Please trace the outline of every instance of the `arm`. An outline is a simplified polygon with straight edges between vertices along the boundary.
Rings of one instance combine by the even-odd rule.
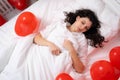
[[[59,55],[58,54],[60,53],[60,49],[53,43],[49,41],[43,37],[42,36],[40,33],[36,35],[33,40],[34,43],[41,46],[48,46],[53,54]]]
[[[84,69],[84,65],[83,64],[79,58],[76,51],[73,46],[71,42],[69,40],[65,40],[64,42],[64,46],[70,53],[73,63],[73,68],[77,71],[75,72],[82,73]]]

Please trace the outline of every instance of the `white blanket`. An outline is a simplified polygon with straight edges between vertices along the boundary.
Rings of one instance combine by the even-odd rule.
[[[57,62],[59,62],[59,66],[56,62],[56,66],[50,66],[50,64],[54,64],[55,65],[54,58],[50,53],[49,50],[46,50],[46,47],[43,47],[32,44],[32,40],[35,34],[30,35],[25,37],[21,37],[16,34],[14,30],[16,20],[19,15],[19,14],[2,26],[0,28],[0,72],[1,72],[0,76],[0,80],[25,80],[53,80],[58,73],[63,70],[69,73],[73,78],[78,78],[75,80],[92,80],[89,71],[92,63],[93,63],[97,60],[103,59],[108,60],[108,56],[109,50],[113,47],[117,45],[119,45],[119,39],[115,38],[119,31],[119,17],[113,13],[108,9],[102,1],[103,0],[89,0],[91,1],[85,0],[60,0],[58,3],[58,0],[42,0],[38,1],[31,6],[22,12],[27,11],[29,11],[35,14],[38,19],[41,20],[40,29],[41,30],[52,23],[59,21],[65,17],[63,14],[63,11],[74,11],[74,9],[83,8],[87,8],[91,9],[96,12],[99,18],[102,23],[101,31],[103,35],[108,40],[115,40],[106,44],[105,43],[105,47],[102,49],[96,49],[89,46],[88,49],[87,55],[86,57],[90,60],[86,62],[88,63],[88,65],[84,74],[78,75],[79,74],[75,72],[73,68],[69,68],[71,64],[71,60],[69,55],[66,51],[66,54],[62,54],[59,56],[57,56],[56,61]],[[66,61],[63,68],[60,66],[63,61]],[[39,52],[43,51],[46,54],[39,53]],[[50,61],[51,63],[44,63],[48,61],[49,62]],[[68,65],[67,69],[64,69],[66,65],[67,67]],[[40,64],[44,64],[42,66],[38,65]],[[59,67],[59,69],[54,68],[56,67]],[[49,56],[44,56],[47,54]],[[45,34],[49,34],[49,31],[48,33]],[[52,27],[51,27],[52,29],[54,28]],[[116,41],[116,42],[113,41],[117,40]],[[69,72],[70,70],[71,72],[71,73]],[[83,79],[78,79],[81,78]]]
[[[73,44],[75,48],[78,52],[79,53],[78,55],[84,64],[88,61],[86,61],[87,51],[87,43],[85,37],[82,33],[72,33],[67,30],[66,25],[66,24],[61,22],[56,24],[48,26],[47,29],[42,31],[43,36],[47,38],[48,40],[53,42],[58,46],[60,47],[61,51],[62,51],[60,55],[57,56],[52,54],[50,50],[49,51],[49,47],[45,46],[39,46],[32,43],[33,39],[33,35],[30,36],[25,38],[22,38],[18,40],[10,58],[9,63],[6,65],[5,69],[1,72],[0,76],[0,80],[16,80],[17,78],[20,80],[54,80],[59,73],[65,72],[69,74],[76,80],[83,78],[83,74],[80,74],[75,71],[72,66],[72,62],[71,57],[69,53],[66,49],[64,49],[63,45],[64,39],[69,39]],[[49,31],[49,33],[48,35],[44,34]],[[48,28],[52,29],[50,28],[53,27],[52,30],[48,30],[50,29]],[[28,77],[29,75],[29,79]]]

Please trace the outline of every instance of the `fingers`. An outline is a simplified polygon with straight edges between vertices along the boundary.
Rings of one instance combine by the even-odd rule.
[[[60,48],[56,45],[53,43],[49,46],[50,48],[50,52],[51,50],[52,54],[57,55],[59,55],[61,52]]]
[[[58,55],[62,52],[59,50],[52,50],[52,54],[57,55]]]

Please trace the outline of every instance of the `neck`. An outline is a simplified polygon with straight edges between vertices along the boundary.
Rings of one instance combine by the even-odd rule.
[[[72,32],[71,27],[72,26],[66,26],[69,31]]]

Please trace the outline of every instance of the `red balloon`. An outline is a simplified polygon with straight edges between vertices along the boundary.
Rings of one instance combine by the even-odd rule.
[[[118,80],[120,78],[120,74],[116,74],[115,76],[115,80]]]
[[[28,0],[8,0],[9,3],[16,8],[20,10],[23,10],[28,7]]]
[[[112,48],[109,55],[110,61],[113,66],[120,70],[120,46],[118,46],[113,48]]]
[[[38,25],[38,21],[34,14],[30,12],[24,12],[20,14],[17,19],[15,26],[15,31],[17,35],[22,36],[26,36],[34,32]]]
[[[55,80],[73,80],[73,79],[69,74],[65,73],[60,73],[56,78]]]
[[[115,73],[114,68],[110,63],[110,62],[103,60],[99,60],[101,61],[95,61],[97,62],[93,63],[90,69],[90,73],[93,80],[117,80],[115,77]]]
[[[6,21],[0,14],[0,26],[4,24],[5,22],[6,24]]]

